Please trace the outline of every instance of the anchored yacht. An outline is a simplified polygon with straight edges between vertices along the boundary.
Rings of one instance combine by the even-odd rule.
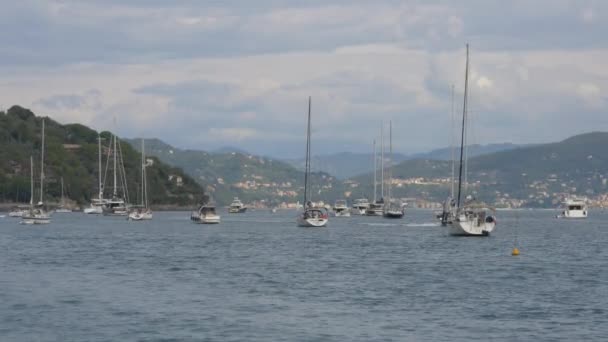
[[[353,203],[352,209],[354,210],[350,211],[355,215],[365,215],[366,210],[368,209],[370,204],[368,200],[364,198],[360,198],[362,199],[355,199]]]
[[[208,204],[203,204],[198,210],[191,213],[191,220],[196,223],[203,224],[220,224],[220,216],[216,212],[215,206]]]
[[[565,208],[562,213],[558,216],[559,218],[574,219],[582,219],[587,218],[588,212],[586,203],[586,199],[570,198],[563,203]]]
[[[238,197],[235,197],[233,201],[230,205],[228,211],[230,213],[245,213],[247,209],[242,202]]]
[[[338,217],[350,217],[350,210],[348,206],[347,205],[347,201],[345,200],[337,200],[334,204],[333,211],[335,216]]]

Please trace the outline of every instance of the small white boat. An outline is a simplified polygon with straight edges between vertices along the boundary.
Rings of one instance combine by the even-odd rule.
[[[119,198],[112,198],[114,199],[107,200],[106,205],[103,209],[103,215],[108,216],[127,216],[129,212],[129,211],[123,199]]]
[[[319,208],[309,207],[302,213],[298,216],[297,221],[299,227],[325,227],[328,222],[328,213],[325,208]]]
[[[365,215],[366,211],[369,207],[369,202],[366,198],[362,198],[360,199],[356,199],[354,200],[351,213],[355,215]]]
[[[103,196],[102,171],[102,162],[101,155],[102,157],[101,142],[101,137],[98,133],[98,190],[99,190],[98,194],[98,198],[93,198],[89,207],[84,209],[83,212],[86,214],[100,215],[103,214],[103,208],[107,205],[107,200]]]
[[[128,194],[122,152],[117,136],[113,135],[109,146],[113,146],[109,149],[113,160],[113,189],[112,198],[105,201],[105,205],[103,208],[103,214],[106,216],[127,216],[129,212],[128,203]],[[121,193],[119,196],[119,188]]]
[[[405,209],[403,205],[398,201],[392,200],[386,204],[383,210],[383,216],[386,218],[397,219],[402,218],[405,214]]]
[[[347,201],[345,200],[337,200],[334,205],[333,210],[335,216],[338,217],[350,217],[351,215],[349,207],[347,205]]]
[[[558,214],[558,218],[573,219],[585,219],[588,215],[588,211],[585,199],[573,198],[568,198],[564,203],[565,208],[559,216]]]
[[[203,224],[220,224],[220,216],[216,212],[215,206],[209,205],[202,205],[198,211],[191,212],[191,220],[196,223]]]
[[[152,211],[149,206],[148,198],[147,185],[147,175],[146,168],[148,167],[147,162],[145,156],[145,143],[143,138],[141,141],[141,181],[142,185],[141,190],[141,195],[142,201],[141,206],[137,207],[131,207],[128,215],[127,219],[131,221],[138,221],[151,220],[153,217]]]
[[[228,211],[230,213],[245,213],[247,209],[244,205],[239,199],[238,197],[235,197],[233,201],[230,205]]]
[[[105,206],[107,201],[104,199],[93,199],[92,204],[91,202],[90,207],[84,209],[83,212],[86,214],[97,214],[99,215],[103,214],[103,207]]]
[[[50,214],[47,213],[44,209],[40,208],[35,208],[28,211],[22,216],[21,224],[28,225],[32,225],[49,224],[51,220]]]
[[[65,203],[64,190],[64,181],[62,176],[61,178],[61,202],[60,206],[56,209],[55,208],[55,213],[70,213],[73,211],[67,207]]]
[[[390,157],[389,161],[388,174],[389,182],[387,191],[388,199],[385,204],[383,210],[383,217],[390,219],[398,219],[402,218],[405,214],[405,208],[400,200],[392,198],[392,120],[389,124],[389,153]]]
[[[146,208],[132,208],[128,215],[128,220],[135,221],[151,220],[153,217],[152,211]]]
[[[31,180],[30,178],[31,185],[30,208],[22,216],[21,224],[32,225],[49,224],[51,221],[50,213],[45,210],[44,201],[44,163],[45,141],[45,120],[42,118],[42,133],[41,156],[40,183],[40,200],[36,206],[34,206],[34,174],[33,157],[30,157],[30,168]]]

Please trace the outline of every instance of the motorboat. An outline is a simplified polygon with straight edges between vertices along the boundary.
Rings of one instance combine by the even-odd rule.
[[[359,198],[361,199],[355,199],[353,202],[351,213],[355,215],[365,215],[366,211],[369,207],[369,202],[368,200],[364,198]]]
[[[203,224],[220,224],[220,216],[216,212],[216,208],[212,205],[206,204],[201,206],[198,210],[191,213],[191,220],[196,223]]]
[[[345,200],[337,200],[334,204],[333,211],[335,216],[338,217],[350,217],[350,210],[348,206],[347,205],[347,201]]]
[[[233,201],[230,205],[228,209],[228,212],[231,213],[245,213],[247,209],[244,205],[239,199],[238,197],[235,197]]]
[[[573,198],[568,198],[564,203],[564,209],[560,215],[558,215],[559,218],[572,219],[582,219],[587,218],[588,214],[587,204],[585,199]]]

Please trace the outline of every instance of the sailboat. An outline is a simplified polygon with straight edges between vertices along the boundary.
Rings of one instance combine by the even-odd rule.
[[[98,135],[98,169],[99,167],[98,174],[98,197],[93,199],[91,203],[89,208],[86,208],[82,211],[86,214],[103,214],[103,208],[106,204],[107,200],[103,198],[102,172],[102,158],[101,141],[101,137],[102,136]]]
[[[325,227],[328,222],[328,213],[326,209],[313,206],[312,200],[311,202],[308,197],[309,187],[309,182],[311,166],[310,160],[311,152],[311,97],[309,97],[308,106],[307,134],[306,153],[305,175],[304,184],[304,205],[303,212],[297,216],[297,224],[301,227]]]
[[[383,216],[386,218],[401,218],[405,215],[405,210],[401,202],[401,201],[392,198],[392,122],[389,122],[389,156],[390,154],[389,163],[389,182],[387,192],[387,200],[384,205],[383,212]]]
[[[147,193],[147,180],[145,150],[145,146],[144,139],[142,139],[141,144],[141,148],[142,154],[141,159],[141,192],[142,202],[140,207],[134,208],[129,212],[128,219],[136,221],[147,220],[151,220],[153,215],[149,205]]]
[[[452,222],[455,216],[455,206],[456,204],[454,199],[455,173],[455,162],[454,123],[455,119],[454,112],[454,85],[452,85],[451,90],[451,103],[452,101],[451,110],[451,135],[450,133],[451,140],[450,144],[451,156],[451,169],[450,190],[450,194],[444,202],[442,212],[438,216],[441,222],[442,226],[446,226],[448,223]]]
[[[41,158],[40,191],[40,201],[34,206],[34,168],[33,157],[30,155],[30,179],[31,187],[30,206],[28,210],[23,213],[21,224],[25,224],[29,225],[36,224],[48,224],[52,221],[50,215],[44,208],[44,162],[45,140],[45,122],[42,118],[42,131]]]
[[[112,135],[112,147],[111,151],[113,159],[113,191],[112,198],[106,201],[105,205],[103,208],[103,214],[109,216],[128,216],[128,211],[126,200],[128,203],[128,194],[126,180],[126,176],[124,168],[124,164],[121,151],[119,150],[120,146],[115,135]],[[122,189],[122,193],[119,197],[118,190],[120,188]],[[118,176],[120,176],[120,181],[121,185],[118,184],[119,181]]]
[[[383,128],[381,128],[381,191],[381,195],[379,200],[377,197],[377,168],[378,170],[377,161],[377,156],[376,143],[375,139],[373,143],[374,155],[374,182],[373,186],[374,190],[373,202],[369,204],[369,205],[365,212],[366,216],[383,216],[384,198],[384,161]]]
[[[64,188],[64,180],[62,176],[61,178],[61,199],[60,206],[54,211],[57,213],[71,213],[72,211],[71,209],[67,208],[66,203],[65,205]]]
[[[458,189],[456,205],[456,214],[452,221],[446,223],[450,235],[465,236],[487,236],[495,229],[496,223],[496,219],[494,215],[495,210],[469,196],[467,196],[463,202],[462,185],[463,175],[463,165],[467,161],[463,159],[465,147],[466,125],[467,116],[469,57],[469,47],[467,43],[466,48],[466,56],[465,79],[463,111],[461,135],[460,158],[458,184]]]

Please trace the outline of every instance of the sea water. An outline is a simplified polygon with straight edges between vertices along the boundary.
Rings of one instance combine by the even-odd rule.
[[[189,222],[189,212],[156,212],[151,222],[128,222],[124,218],[89,216],[80,213],[54,214],[52,223],[45,226],[23,226],[11,218],[0,218],[0,341],[430,341],[505,341],[606,340],[608,331],[608,213],[592,209],[588,220],[572,221],[555,219],[555,211],[498,211],[498,229],[488,238],[451,237],[435,220],[432,211],[408,210],[403,220],[389,220],[378,217],[331,218],[327,228],[296,228],[295,211],[258,211],[232,215],[222,211],[221,225],[199,225]],[[512,247],[518,247],[522,255],[511,257]]]

